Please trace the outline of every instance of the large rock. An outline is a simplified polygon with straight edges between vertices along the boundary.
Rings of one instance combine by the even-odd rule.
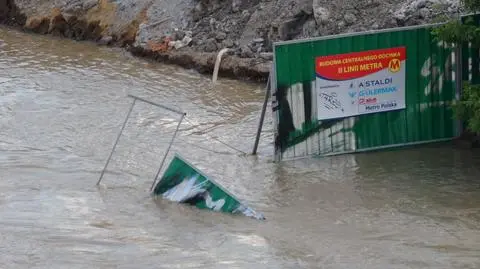
[[[232,11],[234,12],[238,12],[241,10],[242,2],[244,1],[240,0],[232,0]]]
[[[400,2],[396,7],[395,12],[393,12],[393,16],[397,21],[399,26],[419,24],[428,22],[433,19],[435,14],[439,14],[451,12],[453,13],[459,11],[460,1],[458,0],[409,0]]]
[[[313,10],[315,21],[318,23],[316,24],[322,25],[328,23],[330,16],[330,12],[325,7],[321,5],[321,1],[319,0],[313,0]]]
[[[134,45],[144,47],[149,40],[153,40],[157,41],[166,36],[173,36],[176,29],[185,30],[191,20],[190,12],[195,5],[194,0],[157,0],[152,2],[154,4],[149,5],[145,16],[138,29]]]
[[[216,51],[218,47],[217,48],[217,44],[214,38],[209,38],[211,39],[207,39],[205,45],[204,50],[207,52],[212,52]]]
[[[355,23],[357,20],[356,16],[351,12],[347,12],[344,16],[343,18],[347,25],[351,25]]]

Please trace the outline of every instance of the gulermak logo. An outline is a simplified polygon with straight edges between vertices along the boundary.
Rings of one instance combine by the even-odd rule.
[[[389,70],[391,73],[395,73],[399,71],[400,71],[400,66],[401,64],[399,59],[395,58],[391,60],[390,61],[388,65]]]

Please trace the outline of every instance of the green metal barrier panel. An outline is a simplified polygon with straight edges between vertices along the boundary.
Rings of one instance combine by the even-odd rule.
[[[263,214],[255,212],[253,209],[241,202],[235,196],[224,189],[217,183],[203,174],[192,165],[183,159],[180,155],[176,154],[172,161],[160,180],[156,185],[153,194],[159,196],[171,201],[193,205],[198,208],[235,214],[239,213],[249,217],[261,220],[265,219]]]
[[[480,59],[479,48],[473,48],[471,44],[463,44],[462,49],[462,80],[467,81],[473,84],[480,84]],[[480,25],[480,14],[470,15],[462,16],[461,20],[463,24],[469,24],[477,26]]]
[[[455,72],[455,49],[453,45],[436,42],[431,32],[433,25],[325,37],[316,39],[288,41],[274,44],[274,69],[272,85],[272,95],[275,132],[275,149],[276,161],[314,155],[321,156],[369,150],[452,139],[459,135],[458,126],[449,105],[456,99]]]

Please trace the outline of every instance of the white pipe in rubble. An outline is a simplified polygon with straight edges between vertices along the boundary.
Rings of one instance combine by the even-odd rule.
[[[218,75],[220,64],[223,54],[230,50],[228,49],[230,48],[222,48],[224,49],[220,50],[216,58],[216,60],[214,68],[212,80],[212,84],[215,84],[217,80],[218,76]]]

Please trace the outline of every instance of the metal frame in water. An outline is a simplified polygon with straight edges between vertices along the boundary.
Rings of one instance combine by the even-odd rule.
[[[107,167],[111,159],[117,145],[124,130],[133,109],[135,105],[137,100],[157,107],[162,108],[180,115],[181,116],[175,130],[174,134],[173,134],[166,151],[162,159],[160,166],[157,171],[149,191],[152,191],[155,184],[163,166],[171,147],[178,132],[180,126],[183,120],[186,115],[186,113],[176,109],[160,104],[147,100],[143,98],[128,94],[130,95],[127,96],[133,99],[133,101],[123,123],[120,131],[118,135],[111,151],[99,178],[96,184],[98,186],[101,182],[104,175]]]

